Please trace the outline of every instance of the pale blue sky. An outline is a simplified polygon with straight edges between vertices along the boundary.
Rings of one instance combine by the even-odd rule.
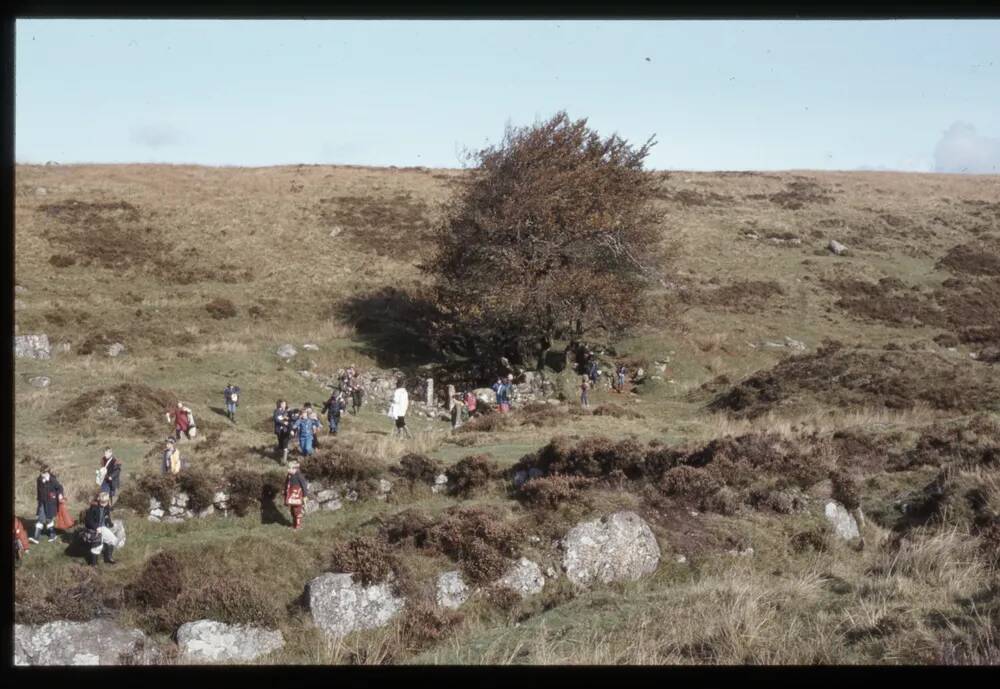
[[[586,117],[601,134],[616,133],[638,143],[655,133],[658,141],[647,163],[659,169],[874,169],[1000,171],[1000,21],[282,21],[18,20],[16,27],[16,159],[20,162],[167,162],[249,166],[302,163],[459,167],[461,147],[478,148],[501,137],[505,123],[528,124],[564,108],[573,117]]]

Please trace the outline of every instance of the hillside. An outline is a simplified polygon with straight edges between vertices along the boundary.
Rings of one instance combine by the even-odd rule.
[[[1000,539],[1000,181],[995,177],[868,172],[660,173],[663,237],[673,257],[645,324],[602,356],[645,371],[624,395],[600,387],[590,400],[605,413],[580,413],[569,372],[545,371],[568,401],[522,408],[505,422],[480,422],[452,435],[443,419],[413,417],[413,441],[393,440],[384,410],[370,403],[334,440],[319,436],[329,481],[391,480],[391,495],[308,515],[302,534],[264,513],[153,524],[124,506],[144,504],[139,479],[155,472],[166,433],[163,406],[178,397],[195,411],[203,438],[181,448],[200,475],[218,483],[237,473],[281,477],[268,421],[276,398],[321,404],[328,392],[320,382],[348,365],[423,376],[434,358],[411,331],[403,292],[421,285],[430,232],[463,171],[314,166],[251,169],[140,165],[16,167],[16,335],[46,333],[55,351],[49,360],[17,359],[15,373],[15,508],[27,526],[33,523],[36,464],[52,464],[76,512],[85,506],[102,449],[110,444],[125,464],[121,512],[130,530],[117,565],[91,574],[54,544],[35,545],[16,575],[16,621],[30,623],[106,615],[143,629],[165,644],[178,623],[207,617],[277,626],[292,640],[267,663],[997,663],[1000,590],[996,558]],[[651,525],[663,556],[657,570],[641,580],[576,590],[561,576],[550,577],[543,593],[516,602],[490,593],[445,616],[426,602],[440,571],[490,572],[517,555],[559,567],[550,544],[578,522],[621,509],[633,510]],[[355,633],[328,648],[300,602],[305,583],[347,557],[333,545],[363,535],[408,592],[407,612],[384,629]],[[171,614],[139,603],[147,561],[159,552],[174,556],[183,582],[242,582],[222,610],[192,592]],[[475,473],[463,458],[487,454],[497,466],[465,493],[434,493],[399,464],[406,453],[418,453],[459,479]],[[830,496],[865,513],[861,544],[837,540],[821,515]],[[526,491],[510,488],[513,468],[560,466],[559,475]],[[97,579],[102,600],[70,604],[45,595]],[[222,388],[232,379],[243,388],[237,425],[222,413]],[[491,540],[459,528],[478,519],[510,527]],[[290,362],[274,354],[286,342],[300,349]],[[826,248],[832,238],[849,247],[842,257]],[[123,343],[125,354],[106,356],[111,343]],[[46,388],[28,381],[49,376]]]

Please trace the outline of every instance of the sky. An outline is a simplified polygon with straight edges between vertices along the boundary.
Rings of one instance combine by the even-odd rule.
[[[584,118],[603,136],[617,133],[635,144],[657,137],[646,166],[656,169],[712,170],[853,169],[1000,173],[1000,20],[790,21],[726,21],[208,20],[46,20],[16,21],[15,159],[22,163],[153,162],[219,165],[337,164],[462,167],[464,154],[501,140],[506,125],[531,125],[564,109],[572,118]]]

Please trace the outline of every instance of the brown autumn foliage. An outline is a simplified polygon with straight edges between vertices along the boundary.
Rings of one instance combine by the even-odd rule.
[[[659,182],[642,166],[654,140],[635,148],[616,134],[604,139],[587,126],[587,119],[573,120],[561,111],[548,120],[530,127],[508,127],[502,142],[479,151],[474,157],[478,164],[447,211],[447,219],[437,234],[437,253],[425,268],[436,277],[439,303],[468,331],[473,349],[503,354],[519,361],[534,358],[541,367],[554,340],[568,334],[579,336],[599,330],[615,333],[636,322],[641,311],[643,288],[658,262],[660,235],[650,201],[655,198]]]

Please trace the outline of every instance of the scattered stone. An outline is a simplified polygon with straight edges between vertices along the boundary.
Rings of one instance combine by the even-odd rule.
[[[320,490],[314,494],[316,501],[322,503],[338,498],[338,492],[334,489],[326,489],[324,490]]]
[[[181,492],[173,496],[171,503],[174,506],[183,507],[187,507],[189,501],[189,497],[185,492]]]
[[[503,577],[496,582],[500,585],[515,591],[523,598],[539,593],[544,587],[545,579],[538,564],[522,556],[513,567],[505,573]]]
[[[386,494],[392,491],[392,483],[385,479],[379,479],[379,483],[378,492],[381,494]]]
[[[149,516],[157,520],[161,519],[165,514],[164,510],[160,509],[154,509],[149,512]]]
[[[215,507],[212,503],[202,510],[193,515],[199,518],[206,518],[213,515],[215,511]]]
[[[218,506],[219,505],[228,504],[228,495],[222,491],[217,491],[213,496],[213,503]]]
[[[560,544],[564,552],[562,565],[569,579],[578,586],[587,586],[596,581],[607,583],[614,581],[633,581],[656,570],[660,557],[659,546],[648,524],[638,515],[630,511],[622,511],[594,521],[580,523],[568,532]]]
[[[828,249],[833,253],[839,256],[845,255],[848,251],[848,248],[846,246],[835,240],[830,240],[828,245]]]
[[[51,347],[48,338],[46,334],[38,335],[22,335],[14,337],[15,356],[18,358],[47,359],[51,359]]]
[[[37,388],[46,388],[50,385],[51,381],[50,377],[46,376],[35,376],[28,379],[30,385]]]
[[[687,563],[687,557],[682,554],[680,554],[675,557],[675,562],[679,564],[683,564]]]
[[[149,501],[149,509],[152,513],[152,511],[160,509],[163,505],[155,498],[150,496]]]
[[[318,351],[319,349],[318,345],[310,343],[308,343],[303,345],[303,349],[305,350],[312,351]]]
[[[113,525],[111,530],[117,539],[118,543],[116,548],[124,548],[127,539],[126,536],[125,522],[122,518],[116,516],[113,520]]]
[[[175,505],[171,505],[168,511],[170,516],[179,517],[185,514],[186,510],[179,506]]]
[[[727,554],[734,556],[752,557],[754,553],[753,547],[748,547],[743,549],[731,549],[727,551]]]
[[[116,357],[126,352],[126,348],[124,344],[119,342],[115,342],[107,347],[107,355],[110,357]]]
[[[784,342],[786,347],[799,351],[804,351],[808,348],[803,342],[795,340],[785,335]]]
[[[359,495],[356,490],[351,489],[344,496],[347,501],[351,502],[355,502],[359,499]]]
[[[454,609],[459,608],[468,598],[471,592],[469,588],[465,583],[460,572],[456,570],[443,573],[438,577],[436,587],[437,589],[436,598],[438,606]]]
[[[839,502],[831,501],[825,505],[825,517],[832,525],[836,534],[841,538],[845,540],[851,540],[860,536],[858,526],[854,517]]]
[[[329,238],[334,238],[338,236],[343,232],[343,228],[339,226],[334,226],[331,230],[329,234]]]
[[[53,350],[54,353],[65,354],[71,352],[73,346],[68,342],[63,342],[56,344]]]
[[[47,195],[48,191],[45,187],[37,187],[35,190],[35,194],[39,196],[42,196]]]
[[[170,523],[174,524],[178,523],[182,523],[185,521],[182,517],[172,514],[165,517],[162,521],[165,523]]]
[[[331,637],[338,638],[358,630],[372,629],[384,626],[402,609],[405,603],[404,599],[395,596],[386,583],[366,587],[353,581],[350,573],[325,573],[307,583],[308,604],[314,623]]]
[[[306,500],[304,507],[304,514],[311,514],[315,512],[320,510],[321,504],[313,500]]]
[[[321,504],[322,509],[328,511],[335,511],[340,509],[344,506],[340,499],[334,499],[325,502]]]
[[[147,516],[147,521],[154,522],[160,522],[161,520],[161,516],[157,516],[151,513]]]
[[[447,487],[448,477],[443,473],[436,475],[432,491],[434,493],[439,493],[445,491]]]
[[[282,648],[285,643],[282,632],[243,625],[231,625],[211,620],[200,620],[184,624],[177,630],[177,642],[184,660],[190,662],[214,662],[251,661]]]
[[[285,344],[280,346],[276,352],[277,356],[287,360],[297,355],[297,349],[291,344]]]
[[[41,625],[14,625],[14,664],[20,666],[105,666],[122,664],[125,657],[138,658],[143,665],[153,660],[153,651],[144,649],[149,646],[147,636],[137,629],[123,628],[108,619],[97,619],[85,622],[56,621]]]

